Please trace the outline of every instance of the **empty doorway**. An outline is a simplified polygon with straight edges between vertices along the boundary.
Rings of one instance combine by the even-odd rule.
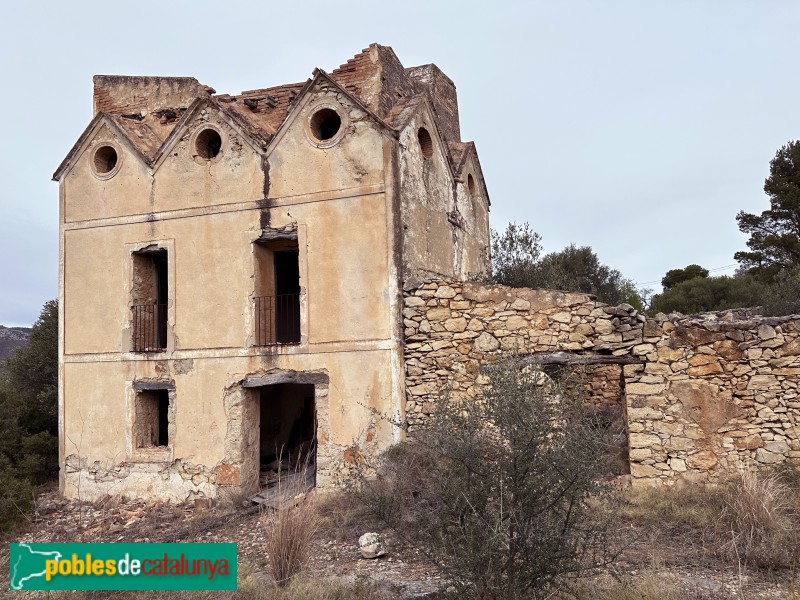
[[[311,486],[315,484],[316,462],[316,434],[317,426],[314,384],[300,384],[282,383],[260,387],[259,446],[260,488],[264,488],[275,484],[279,478],[301,474],[308,480]]]

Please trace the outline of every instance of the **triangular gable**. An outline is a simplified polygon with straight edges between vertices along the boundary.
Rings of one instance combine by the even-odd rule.
[[[406,129],[416,115],[422,111],[426,113],[427,119],[433,132],[437,139],[452,177],[455,179],[457,176],[451,156],[448,144],[440,132],[430,100],[426,94],[419,94],[409,98],[401,99],[396,106],[397,110],[393,109],[390,114],[392,120],[391,125],[399,137],[400,132]]]
[[[228,125],[235,129],[254,151],[260,154],[264,152],[266,145],[266,141],[238,116],[233,114],[212,97],[197,98],[187,109],[176,124],[172,131],[154,157],[152,164],[154,171],[158,169],[184,134],[193,120],[201,109],[205,107],[212,107],[224,118]]]
[[[463,175],[469,164],[472,164],[476,176],[483,191],[483,195],[486,200],[487,208],[491,206],[491,203],[476,148],[474,142],[466,142],[462,144],[465,146],[461,155],[461,159],[457,171],[457,177],[464,182]]]
[[[95,115],[54,173],[52,177],[52,181],[58,181],[74,166],[76,157],[82,153],[89,141],[100,127],[104,125],[110,129],[115,135],[125,143],[134,155],[138,156],[145,165],[150,166],[151,160],[130,137],[128,133],[120,127],[114,118],[104,113],[100,112]]]
[[[269,155],[285,134],[291,124],[308,104],[317,84],[323,81],[345,96],[356,106],[372,118],[387,133],[393,137],[397,137],[397,132],[378,116],[357,97],[344,88],[323,70],[318,68],[313,71],[313,76],[300,91],[295,102],[266,148],[267,155]]]

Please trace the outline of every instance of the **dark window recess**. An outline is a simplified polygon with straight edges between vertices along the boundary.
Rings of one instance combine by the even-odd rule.
[[[260,346],[282,344],[296,344],[300,342],[300,292],[299,269],[299,252],[293,249],[272,250],[267,245],[256,250],[259,258],[255,304],[256,333],[255,345]]]
[[[195,148],[198,156],[206,160],[210,160],[216,157],[220,152],[222,145],[222,139],[219,133],[215,130],[211,128],[207,128],[199,133],[195,140]]]
[[[314,477],[316,457],[316,435],[317,425],[314,392],[314,386],[307,384],[278,384],[262,387],[260,395],[260,453],[261,487],[269,487],[276,484],[281,477],[288,477],[308,469],[307,475]]]
[[[137,394],[136,407],[135,435],[137,447],[141,448],[152,447],[165,447],[169,445],[169,393],[168,389],[142,391]]]
[[[295,251],[275,252],[276,296],[278,300],[276,304],[276,334],[278,343],[300,343],[300,314],[299,295],[300,291],[299,278],[299,253]]]
[[[169,444],[168,418],[169,400],[167,390],[160,390],[156,393],[158,394],[158,438],[155,445],[160,446],[168,446]]]
[[[132,319],[133,350],[137,352],[148,352],[164,350],[167,345],[167,308],[169,291],[168,286],[168,259],[167,252],[164,248],[133,253],[134,271]]]
[[[317,140],[321,142],[331,140],[339,131],[341,127],[341,118],[335,110],[328,108],[322,108],[313,115],[310,121],[310,126],[312,133]]]

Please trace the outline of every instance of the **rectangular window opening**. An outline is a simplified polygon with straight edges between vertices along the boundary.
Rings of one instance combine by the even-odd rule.
[[[148,247],[133,254],[132,318],[131,324],[133,347],[134,352],[152,352],[167,349],[167,309],[169,292],[168,283],[168,257],[166,249],[155,247]]]
[[[259,242],[254,245],[256,265],[255,288],[255,346],[261,346],[300,343],[300,277],[298,244],[296,240],[281,240],[283,241]]]
[[[146,448],[167,447],[170,443],[169,430],[170,416],[170,392],[166,389],[139,391],[136,396],[134,433],[137,448]]]

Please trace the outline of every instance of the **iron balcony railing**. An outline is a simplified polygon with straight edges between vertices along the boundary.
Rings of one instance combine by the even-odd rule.
[[[255,297],[255,346],[265,346],[285,344],[298,344],[300,340],[300,293]]]
[[[167,304],[146,304],[132,306],[132,324],[133,352],[157,352],[166,349],[167,327]]]

